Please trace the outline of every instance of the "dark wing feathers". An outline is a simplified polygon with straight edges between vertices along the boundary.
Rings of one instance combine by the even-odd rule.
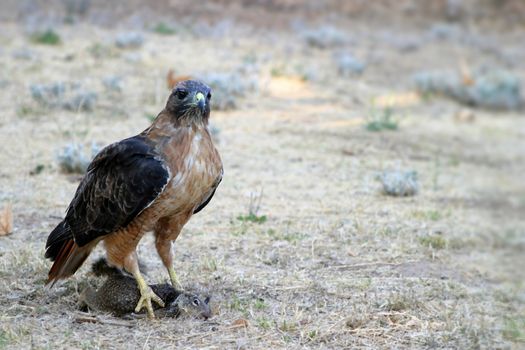
[[[65,221],[61,221],[50,234],[47,240],[46,247],[45,257],[51,259],[51,261],[55,261],[56,257],[60,254],[60,250],[62,249],[64,242],[72,238],[72,233],[69,227]]]
[[[127,225],[156,199],[169,180],[169,170],[151,146],[147,144],[143,138],[136,136],[111,145],[102,150],[95,158],[88,168],[87,173],[80,184],[68,209],[64,221],[72,233],[77,245],[82,246],[101,236],[108,234]]]

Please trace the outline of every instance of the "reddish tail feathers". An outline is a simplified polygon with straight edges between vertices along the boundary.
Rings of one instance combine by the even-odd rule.
[[[52,287],[57,280],[67,278],[74,274],[87,258],[91,251],[91,246],[79,247],[72,238],[67,240],[63,241],[62,247],[60,248],[52,266],[48,274],[48,280],[46,284],[52,283]]]

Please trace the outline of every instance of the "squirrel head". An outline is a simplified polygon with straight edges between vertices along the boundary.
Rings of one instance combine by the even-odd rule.
[[[201,317],[208,320],[212,315],[211,309],[209,305],[210,295],[202,299],[197,295],[189,293],[181,293],[171,304],[169,307],[177,307],[180,311],[193,316],[197,317]]]

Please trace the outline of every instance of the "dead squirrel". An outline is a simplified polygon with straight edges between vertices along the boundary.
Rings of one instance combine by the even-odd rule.
[[[93,310],[109,312],[117,316],[122,316],[133,313],[134,309],[140,298],[140,292],[137,286],[135,279],[116,268],[108,265],[105,259],[102,258],[92,265],[92,271],[97,276],[108,276],[103,285],[96,292],[92,287],[87,287],[82,293],[80,299],[83,306]],[[155,284],[150,286],[155,294],[159,296],[164,302],[166,306],[163,308],[157,307],[155,313],[157,317],[178,317],[183,312],[202,317],[207,318],[211,317],[211,310],[209,306],[209,296],[203,300],[196,295],[189,293],[178,291],[169,284]]]

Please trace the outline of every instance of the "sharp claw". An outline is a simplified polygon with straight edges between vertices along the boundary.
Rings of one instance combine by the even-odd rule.
[[[155,294],[151,289],[152,288],[148,288],[148,290],[141,292],[141,296],[137,305],[135,309],[136,313],[140,312],[145,306],[146,308],[148,316],[148,317],[152,319],[155,318],[152,305],[152,300],[158,304],[159,306],[164,307],[165,305],[162,299]]]
[[[163,300],[155,294],[153,292],[153,301],[155,301],[159,306],[163,308],[164,306],[165,308],[165,304]]]

